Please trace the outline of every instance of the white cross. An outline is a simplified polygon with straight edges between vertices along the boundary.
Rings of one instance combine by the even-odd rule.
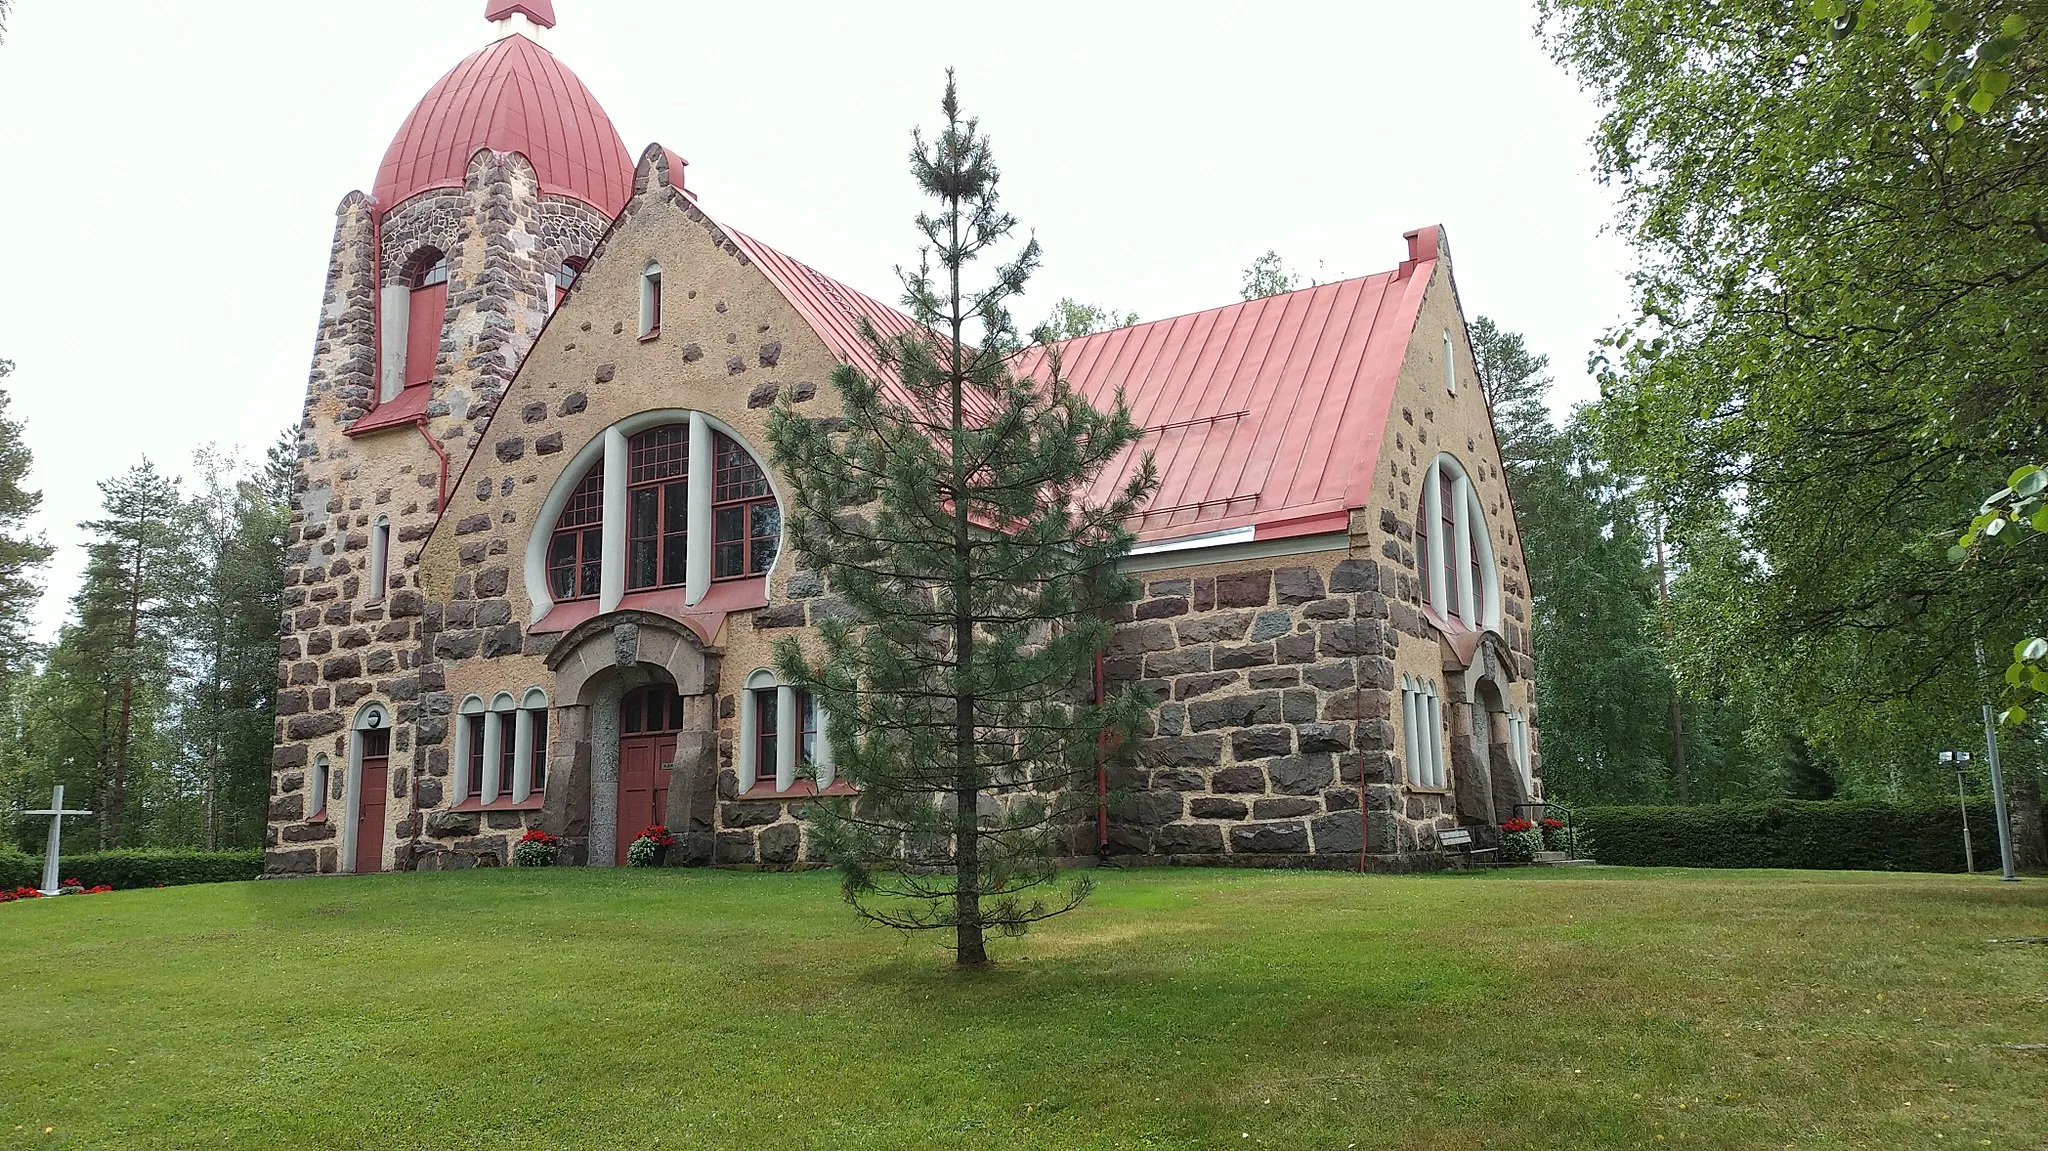
[[[24,812],[28,816],[49,816],[50,821],[41,891],[46,895],[56,895],[59,889],[59,862],[61,819],[67,816],[86,816],[94,813],[88,811],[64,809],[64,788],[61,784],[54,787],[50,809]]]

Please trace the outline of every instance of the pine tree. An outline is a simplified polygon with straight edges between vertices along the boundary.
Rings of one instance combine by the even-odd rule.
[[[178,732],[186,765],[199,790],[200,843],[211,849],[259,844],[266,813],[277,649],[282,608],[282,558],[291,476],[289,453],[282,443],[272,448],[266,466],[250,474],[232,475],[240,463],[212,449],[201,450],[195,460],[204,484],[189,506],[194,592],[179,613],[179,655],[188,689],[178,699]]]
[[[10,397],[0,389],[0,675],[12,676],[34,655],[34,614],[43,592],[37,574],[54,552],[40,535],[28,532],[27,524],[41,506],[41,492],[23,487],[32,463],[32,455],[25,442],[21,425],[6,415]],[[0,381],[4,381],[15,365],[0,359]]]
[[[84,584],[73,600],[74,622],[66,626],[51,659],[49,697],[73,735],[96,739],[92,766],[102,847],[143,842],[148,836],[142,821],[130,821],[130,796],[155,788],[168,795],[176,791],[163,773],[172,760],[165,727],[172,683],[174,638],[179,612],[190,596],[189,559],[186,542],[187,510],[177,483],[146,460],[121,476],[102,482],[104,517],[81,525],[92,535]]]
[[[1511,489],[1530,472],[1557,433],[1551,425],[1544,398],[1552,384],[1548,356],[1531,353],[1521,334],[1504,330],[1487,316],[1480,316],[1470,325],[1469,336],[1483,393],[1490,409],[1503,464]],[[1512,491],[1520,503],[1520,489]]]
[[[937,140],[914,134],[913,175],[938,208],[916,220],[928,245],[915,271],[901,271],[907,308],[923,327],[900,338],[864,331],[887,380],[841,365],[832,378],[843,404],[843,433],[777,406],[768,432],[794,498],[786,542],[844,605],[819,627],[819,657],[791,639],[776,648],[781,673],[823,704],[838,766],[860,798],[824,805],[813,825],[859,916],[900,929],[953,931],[956,964],[986,965],[985,933],[1013,933],[1077,906],[1089,891],[1086,879],[1063,879],[1055,862],[1090,805],[1097,741],[1133,725],[1145,703],[1131,691],[1101,706],[1088,702],[1089,669],[1111,632],[1105,613],[1136,598],[1136,583],[1116,569],[1134,540],[1126,525],[1155,482],[1148,455],[1093,503],[1094,482],[1114,463],[1129,459],[1141,434],[1121,400],[1101,413],[1067,385],[1053,356],[1042,380],[1013,374],[1018,338],[1007,308],[1040,263],[1035,239],[977,289],[964,282],[971,265],[1007,241],[1016,221],[997,204],[998,171],[977,120],[963,120],[949,71]]]

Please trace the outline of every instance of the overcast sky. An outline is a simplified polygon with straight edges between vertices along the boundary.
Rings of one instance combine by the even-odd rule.
[[[1234,300],[1244,266],[1270,247],[1303,274],[1325,280],[1386,270],[1402,259],[1404,230],[1445,224],[1468,317],[1490,315],[1553,359],[1557,408],[1591,397],[1583,365],[1594,340],[1626,308],[1625,251],[1602,231],[1612,199],[1590,172],[1591,106],[1542,53],[1525,0],[1269,0],[1256,4],[1116,0],[950,3],[639,0],[556,0],[561,23],[545,40],[602,100],[634,155],[657,139],[690,160],[689,182],[709,213],[885,300],[897,298],[891,268],[915,258],[906,132],[934,120],[945,66],[959,68],[963,100],[993,137],[1007,205],[1043,241],[1046,263],[1019,318],[1033,321],[1063,295],[1160,318]],[[0,356],[14,361],[12,416],[26,422],[48,537],[59,546],[40,619],[53,635],[84,566],[77,523],[98,511],[96,482],[147,456],[185,474],[194,448],[209,441],[257,455],[300,411],[337,202],[370,183],[397,127],[436,78],[490,39],[482,0],[17,0],[0,69]]]

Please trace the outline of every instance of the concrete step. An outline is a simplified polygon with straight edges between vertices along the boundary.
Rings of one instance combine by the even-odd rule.
[[[1533,862],[1540,864],[1554,864],[1566,861],[1567,853],[1560,851],[1537,851],[1533,858]]]

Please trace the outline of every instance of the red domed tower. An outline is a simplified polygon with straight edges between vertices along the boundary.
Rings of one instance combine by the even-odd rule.
[[[340,207],[302,424],[287,573],[287,615],[280,670],[279,803],[316,811],[314,787],[369,787],[381,772],[390,806],[373,820],[290,827],[291,834],[318,838],[319,871],[384,870],[397,861],[420,813],[439,805],[446,763],[414,762],[415,746],[439,749],[448,720],[417,570],[420,542],[426,540],[528,349],[633,191],[634,162],[607,114],[579,78],[541,43],[556,21],[553,0],[490,0],[491,41],[434,83],[400,127],[376,174],[372,193],[350,192]],[[374,721],[384,734],[351,739],[346,716],[362,729]],[[303,794],[285,797],[283,783],[301,769]]]

